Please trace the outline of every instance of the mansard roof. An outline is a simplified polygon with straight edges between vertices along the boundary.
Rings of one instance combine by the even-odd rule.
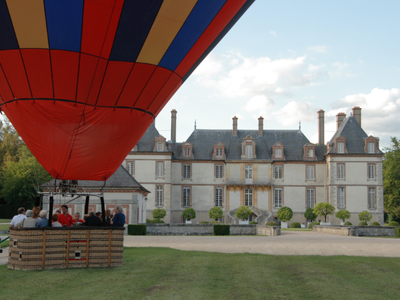
[[[361,127],[353,116],[349,116],[343,121],[329,143],[333,144],[337,138],[341,136],[346,138],[346,145],[348,154],[365,154],[365,139],[369,136],[365,132]],[[335,147],[332,147],[329,153],[335,153]],[[379,148],[377,153],[383,153]]]
[[[150,126],[137,144],[137,151],[140,152],[144,152],[153,151],[156,136],[157,137],[161,135],[159,133],[155,126],[155,122],[153,122]]]

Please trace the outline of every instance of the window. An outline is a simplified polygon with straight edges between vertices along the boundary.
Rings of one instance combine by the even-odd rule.
[[[337,145],[337,153],[344,153],[344,143],[342,142],[338,142]]]
[[[368,143],[368,153],[375,153],[375,143]]]
[[[158,142],[157,145],[157,151],[162,151],[164,150],[163,147],[164,149],[163,145],[164,147],[163,142]]]
[[[222,157],[223,155],[223,149],[221,148],[217,148],[216,151],[216,157]]]
[[[344,164],[338,164],[337,167],[337,179],[342,179],[346,178],[344,176]]]
[[[183,179],[190,179],[191,175],[191,166],[189,165],[183,165]]]
[[[158,178],[163,177],[163,164],[164,166],[163,162],[157,162],[156,168],[157,176]]]
[[[282,149],[275,149],[275,158],[282,158]]]
[[[223,166],[221,165],[216,165],[215,176],[217,178],[223,178]]]
[[[375,179],[375,165],[373,164],[368,164],[368,179]]]
[[[282,206],[282,188],[276,188],[274,191],[274,207],[277,208],[281,208]]]
[[[315,200],[315,190],[313,189],[307,189],[307,208],[314,208]]]
[[[344,209],[345,207],[345,191],[344,187],[339,187],[338,190],[338,208],[340,209]]]
[[[250,179],[254,178],[252,176],[252,166],[250,165],[246,165],[245,168],[245,177],[246,179]]]
[[[253,156],[253,146],[251,145],[245,145],[245,157],[248,158],[252,158]]]
[[[245,191],[245,206],[252,206],[252,189],[250,188],[246,188]]]
[[[188,187],[184,187],[183,190],[183,196],[182,203],[183,207],[189,207],[190,205],[190,188]]]
[[[127,162],[126,166],[128,167],[126,168],[129,174],[133,176],[133,166],[134,162]]]
[[[371,209],[375,209],[375,203],[376,197],[375,188],[369,188],[368,191],[368,208]]]
[[[314,152],[313,149],[309,149],[307,152],[307,156],[308,158],[312,158],[314,156]]]
[[[188,157],[189,156],[191,155],[191,149],[189,148],[184,148],[184,156]]]
[[[223,191],[223,189],[221,188],[216,188],[215,191],[215,206],[220,207],[222,207]]]
[[[277,179],[282,179],[282,167],[280,164],[279,166],[275,166],[274,169],[275,170],[274,174],[274,178]]]
[[[313,180],[315,179],[314,174],[314,166],[307,166],[307,180]]]
[[[156,205],[157,207],[162,206],[163,206],[163,187],[161,186],[157,186],[156,189]]]

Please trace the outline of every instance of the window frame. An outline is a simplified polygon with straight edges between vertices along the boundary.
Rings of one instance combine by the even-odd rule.
[[[126,169],[131,176],[134,176],[134,161],[126,161]],[[129,170],[130,169],[132,170]]]
[[[223,149],[221,148],[216,148],[216,157],[221,158],[223,157]]]
[[[315,180],[315,165],[306,165],[306,180]],[[312,175],[312,177],[309,177],[309,175]],[[309,171],[310,170],[312,171]]]
[[[221,187],[215,187],[215,191],[214,195],[215,197],[214,202],[214,206],[217,207],[223,207],[223,188]]]
[[[215,167],[215,178],[218,179],[223,179],[223,165],[221,164],[216,164]],[[217,170],[220,169],[220,171]]]
[[[249,206],[253,206],[253,189],[251,188],[245,188],[244,193],[244,206],[249,207]]]
[[[345,209],[346,207],[346,191],[345,187],[337,187],[337,208],[340,209]],[[340,199],[340,191],[343,191],[342,197],[344,198],[342,199]],[[343,206],[340,205],[342,204]]]
[[[306,209],[310,208],[314,208],[315,207],[316,199],[316,189],[314,188],[307,188],[306,191]],[[314,192],[312,193],[313,199],[311,199],[311,192],[309,195],[309,191],[310,191]],[[312,206],[308,205],[312,203]]]
[[[157,152],[161,152],[164,151],[164,143],[162,142],[157,142]]]
[[[338,163],[337,166],[337,170],[336,174],[337,172],[336,176],[337,174],[337,180],[345,180],[345,164],[343,163]],[[342,177],[339,177],[340,173],[340,168],[342,168]]]
[[[192,172],[191,168],[191,164],[182,164],[182,179],[188,180],[189,179],[190,181]],[[187,169],[189,170],[184,170]]]
[[[368,154],[374,154],[376,153],[375,148],[375,143],[373,142],[368,142],[367,145]]]
[[[191,187],[185,186],[183,187],[182,188],[182,207],[191,207]]]
[[[279,180],[283,179],[283,165],[275,165],[274,168],[274,179],[279,179]],[[276,175],[277,175],[278,172],[278,175],[281,175],[277,177]],[[279,170],[281,170],[277,172],[277,169]]]
[[[162,161],[156,161],[156,178],[163,178],[164,176],[164,162]]]
[[[253,179],[253,166],[251,165],[245,165],[245,179]]]
[[[158,207],[163,207],[164,203],[163,198],[164,195],[163,190],[163,185],[157,185],[156,188],[156,197],[155,206]]]
[[[375,210],[376,208],[376,187],[368,187],[368,209],[371,210]],[[373,191],[373,197],[371,200],[371,191]],[[371,202],[372,199],[372,204]],[[372,206],[370,205],[373,204]]]
[[[283,206],[283,188],[274,188],[274,208],[282,208]],[[279,193],[278,194],[278,200],[277,197],[277,192],[281,192]]]
[[[337,153],[342,154],[346,153],[345,152],[345,143],[342,141],[338,141],[337,144]]]
[[[275,158],[281,159],[282,157],[282,148],[275,148],[274,150],[274,154]]]
[[[253,158],[253,145],[251,144],[245,144],[245,158]]]
[[[373,163],[368,163],[367,166],[367,179],[370,180],[375,181],[376,179],[376,165]],[[371,173],[370,167],[371,168],[373,169]],[[369,176],[372,174],[373,177]]]

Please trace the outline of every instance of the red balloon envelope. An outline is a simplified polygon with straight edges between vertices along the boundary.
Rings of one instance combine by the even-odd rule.
[[[55,179],[105,180],[112,175],[174,93],[251,4],[253,0],[42,0],[0,0],[0,105],[31,151],[42,165]]]

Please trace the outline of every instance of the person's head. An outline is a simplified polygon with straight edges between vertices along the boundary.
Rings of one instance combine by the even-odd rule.
[[[62,214],[61,213],[61,212],[58,208],[56,211],[57,216],[58,215]]]
[[[79,212],[77,212],[78,213],[75,213],[74,218],[76,221],[80,221],[78,220],[82,217],[81,216]]]
[[[94,212],[90,212],[89,215],[90,216],[95,216],[95,213]]]
[[[45,210],[41,210],[39,214],[40,219],[41,218],[45,218],[47,215],[47,211]]]
[[[59,217],[59,215],[57,214],[53,214],[52,217],[53,222],[57,222]]]
[[[35,218],[39,217],[40,209],[40,207],[36,206],[32,209],[33,213],[33,216],[31,217]]]
[[[68,206],[64,204],[64,205],[61,206],[62,213],[65,215],[69,214],[68,213]]]
[[[123,213],[123,207],[121,205],[117,205],[116,208],[117,212],[119,213]]]
[[[24,207],[20,207],[18,210],[18,214],[25,214],[25,210]]]
[[[94,215],[97,215],[95,216],[102,220],[102,216],[101,212],[98,212]]]
[[[31,210],[27,210],[26,213],[26,217],[32,217],[33,213],[33,211]]]
[[[105,216],[107,217],[111,217],[111,210],[109,209],[108,208],[105,212]]]

